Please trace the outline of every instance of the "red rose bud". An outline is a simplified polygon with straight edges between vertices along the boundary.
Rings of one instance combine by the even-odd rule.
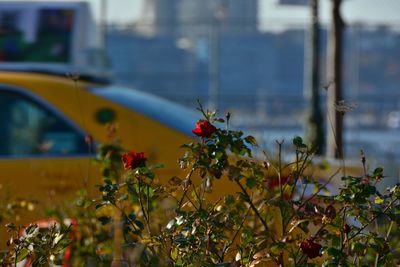
[[[302,242],[300,246],[300,247],[303,253],[307,255],[307,257],[311,259],[321,256],[321,255],[320,251],[322,247],[320,244],[316,243],[313,240],[309,239],[308,239],[303,241]]]
[[[208,120],[200,120],[196,123],[196,127],[191,131],[196,135],[200,137],[209,138],[210,138],[212,134],[216,131],[216,127],[211,124]]]
[[[346,223],[343,227],[343,232],[347,234],[350,233],[351,229],[351,227],[347,224]]]
[[[122,155],[122,161],[125,169],[128,170],[134,169],[136,168],[145,166],[145,161],[148,159],[144,156],[144,152],[136,153],[135,151],[131,151]]]

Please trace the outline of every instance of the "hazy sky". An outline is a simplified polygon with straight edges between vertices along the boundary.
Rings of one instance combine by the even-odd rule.
[[[346,22],[361,22],[374,24],[379,23],[387,23],[398,26],[400,27],[400,0],[343,0],[342,11],[343,17]],[[309,14],[310,12],[308,8],[292,6],[280,6],[276,4],[280,0],[260,0],[260,20],[264,22],[264,27],[268,27],[267,24],[270,23],[274,24],[295,22],[304,23],[308,21]],[[321,20],[325,23],[329,21],[330,4],[331,0],[320,0],[320,12]]]
[[[351,22],[356,21],[372,23],[388,23],[400,26],[400,0],[344,0],[343,7],[343,15],[346,21]],[[274,27],[289,23],[306,23],[308,19],[309,10],[303,7],[294,7],[282,6],[276,5],[280,0],[259,0],[260,5],[259,20],[262,28]],[[108,20],[111,22],[127,22],[139,19],[145,6],[144,3],[150,0],[106,0],[108,8]],[[329,6],[330,0],[320,0],[321,4],[320,8],[322,20],[328,21],[329,17]],[[93,15],[97,20],[100,16],[100,4],[103,0],[86,0],[92,4]],[[11,2],[9,0],[0,0],[0,2],[5,1]],[[72,0],[61,0],[64,1],[74,1]],[[203,1],[201,0],[190,0],[193,1]],[[35,0],[27,0],[30,1],[37,1]]]

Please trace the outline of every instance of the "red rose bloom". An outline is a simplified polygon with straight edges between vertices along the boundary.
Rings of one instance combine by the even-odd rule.
[[[320,251],[322,247],[320,244],[316,243],[313,240],[309,239],[308,239],[303,241],[302,242],[300,246],[300,247],[303,253],[304,253],[309,257],[307,258],[313,259],[313,258],[321,256],[321,255]]]
[[[136,153],[135,151],[131,151],[122,155],[122,161],[125,169],[128,170],[134,169],[138,167],[142,167],[145,166],[145,161],[148,159],[144,156],[144,152]]]
[[[216,127],[211,124],[208,120],[199,120],[196,124],[196,128],[191,131],[198,136],[208,138],[216,131]]]

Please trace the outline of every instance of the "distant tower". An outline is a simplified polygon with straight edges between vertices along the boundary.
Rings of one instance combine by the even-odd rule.
[[[227,33],[235,33],[239,34],[256,32],[258,25],[258,0],[224,0],[226,8],[226,16],[222,30]]]
[[[172,36],[176,35],[177,23],[177,9],[179,0],[144,0],[143,3],[143,8],[141,17],[139,21],[139,25],[138,30],[143,33],[149,35],[165,35]]]
[[[193,39],[200,39],[206,37],[210,34],[210,27],[215,27],[218,25],[220,33],[227,34],[240,34],[256,32],[258,27],[258,0],[179,0],[178,13],[179,35]]]
[[[157,34],[164,35],[172,36],[176,34],[177,22],[177,5],[180,0],[153,0],[155,4],[154,11],[155,9],[155,21]]]
[[[209,35],[210,26],[215,26],[216,19],[222,33],[235,33],[240,34],[253,32],[257,31],[258,23],[258,0],[146,0],[144,3],[141,22],[140,21],[142,31],[157,35],[166,35],[180,37],[187,37],[191,39],[198,39]]]

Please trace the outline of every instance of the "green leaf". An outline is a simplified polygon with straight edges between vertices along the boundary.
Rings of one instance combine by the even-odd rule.
[[[144,225],[141,221],[137,220],[135,220],[134,223],[136,225],[142,230],[144,229]]]
[[[365,245],[358,242],[352,242],[351,244],[351,248],[355,253],[357,255],[365,255],[366,251],[366,247]]]
[[[296,136],[293,140],[293,144],[298,147],[302,147],[303,145],[303,140],[300,136]]]
[[[6,224],[5,227],[6,227],[8,232],[15,230],[16,230],[16,225],[13,223],[8,223],[10,224]]]
[[[383,168],[379,167],[375,169],[372,176],[374,179],[379,180],[383,178],[384,177],[383,172]]]
[[[98,204],[95,206],[95,209],[98,209],[108,204],[107,202],[102,202]]]
[[[36,224],[31,224],[26,228],[25,233],[28,235],[32,234],[38,227]]]
[[[341,250],[331,247],[327,249],[327,251],[328,255],[332,256],[335,259],[340,259],[342,256],[343,252]]]
[[[235,199],[232,195],[228,195],[224,197],[224,203],[227,205],[231,205],[235,203]]]
[[[208,218],[208,214],[206,210],[202,209],[198,209],[200,210],[198,211],[200,219],[205,220]]]
[[[248,179],[247,177],[246,184],[248,188],[254,188],[257,184],[257,180],[253,177],[249,177]]]
[[[26,248],[23,248],[18,254],[16,258],[16,262],[19,262],[23,260],[28,256],[30,251]]]
[[[104,169],[102,173],[102,176],[105,178],[109,178],[111,173],[110,170],[111,169],[106,168],[108,169]]]
[[[152,169],[151,170],[163,168],[165,167],[165,165],[161,163],[156,163],[158,164],[155,164],[148,168]]]
[[[339,247],[341,244],[341,238],[338,236],[332,236],[332,246]]]
[[[254,146],[257,146],[257,142],[255,138],[256,137],[254,137],[250,135],[244,138],[244,140],[248,143]]]
[[[278,243],[273,244],[270,248],[271,253],[275,255],[279,255],[285,248],[286,247],[286,243],[282,242],[278,242]]]
[[[134,214],[133,212],[128,215],[129,220],[134,221],[136,218],[135,212]]]

